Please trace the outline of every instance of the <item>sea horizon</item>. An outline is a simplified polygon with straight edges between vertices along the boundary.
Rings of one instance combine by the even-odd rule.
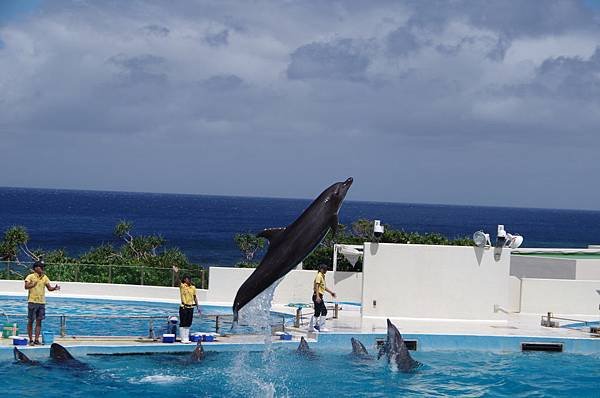
[[[290,200],[291,201],[313,201],[319,193],[315,193],[315,197],[296,197],[274,196],[261,196],[237,194],[215,194],[201,193],[167,192],[140,191],[130,190],[117,190],[113,189],[109,190],[97,189],[58,188],[40,187],[5,186],[0,185],[0,190],[7,189],[54,191],[78,192],[138,194],[157,195],[193,196],[221,198],[258,199]],[[344,202],[347,203],[358,203],[388,205],[416,205],[458,207],[464,207],[510,209],[575,211],[596,213],[600,213],[600,209],[578,208],[539,207],[507,205],[477,204],[464,204],[433,202],[390,201],[378,200],[351,199]]]

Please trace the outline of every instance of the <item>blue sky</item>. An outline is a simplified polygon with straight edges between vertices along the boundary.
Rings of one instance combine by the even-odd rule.
[[[0,186],[18,186],[288,197],[312,197],[332,181],[355,177],[349,199],[386,201],[600,209],[600,189],[594,180],[600,173],[597,151],[600,146],[600,2],[596,1],[373,1],[369,2],[277,1],[234,2],[230,1],[4,1],[0,5]]]

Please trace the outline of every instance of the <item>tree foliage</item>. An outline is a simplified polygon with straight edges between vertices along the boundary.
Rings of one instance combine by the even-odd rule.
[[[5,232],[4,237],[0,244],[0,255],[3,261],[19,261],[19,255],[24,254],[31,260],[37,260],[43,258],[46,264],[46,271],[52,279],[65,281],[104,282],[137,284],[141,283],[157,285],[170,286],[173,281],[171,269],[175,266],[197,277],[201,276],[204,270],[201,266],[191,263],[180,249],[172,247],[165,247],[166,241],[161,235],[138,235],[133,234],[134,224],[128,221],[122,220],[115,225],[114,234],[121,241],[120,245],[105,243],[91,249],[77,257],[70,257],[64,249],[52,250],[44,250],[38,249],[31,252],[27,247],[29,236],[25,228],[20,226],[11,227]],[[11,273],[5,272],[8,278],[15,275],[13,270]],[[27,272],[27,268],[20,270]]]
[[[265,239],[254,234],[248,233],[239,233],[234,235],[234,240],[244,259],[236,264],[237,267],[248,268],[252,268],[257,266],[259,264],[257,262],[253,261],[255,256],[259,251],[265,247],[266,243]]]

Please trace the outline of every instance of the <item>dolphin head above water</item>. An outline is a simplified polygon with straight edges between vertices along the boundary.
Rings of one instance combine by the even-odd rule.
[[[27,357],[24,353],[19,350],[18,348],[14,347],[13,351],[14,359],[20,363],[24,364],[33,365],[38,364],[38,362],[37,361],[33,361]]]
[[[351,338],[352,350],[352,354],[358,356],[368,356],[368,353],[364,345],[358,340],[354,338]]]
[[[60,362],[73,361],[75,360],[73,356],[61,345],[56,343],[53,343],[50,348],[50,357],[54,360]]]
[[[396,326],[392,324],[388,318],[387,321],[387,340],[380,354],[385,353],[390,363],[394,363],[400,372],[410,372],[422,364],[412,358],[400,333]]]
[[[68,352],[66,348],[59,344],[53,343],[50,348],[50,358],[56,363],[70,368],[82,370],[90,370],[91,368],[86,364],[76,359]]]
[[[205,354],[200,340],[199,340],[190,358],[192,362],[196,362],[200,361],[204,358]]]

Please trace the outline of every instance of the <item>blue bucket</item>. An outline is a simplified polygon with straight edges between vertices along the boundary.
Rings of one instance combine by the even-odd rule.
[[[43,344],[46,345],[51,345],[53,342],[54,344],[54,334],[51,332],[44,332],[46,331],[42,332]]]

